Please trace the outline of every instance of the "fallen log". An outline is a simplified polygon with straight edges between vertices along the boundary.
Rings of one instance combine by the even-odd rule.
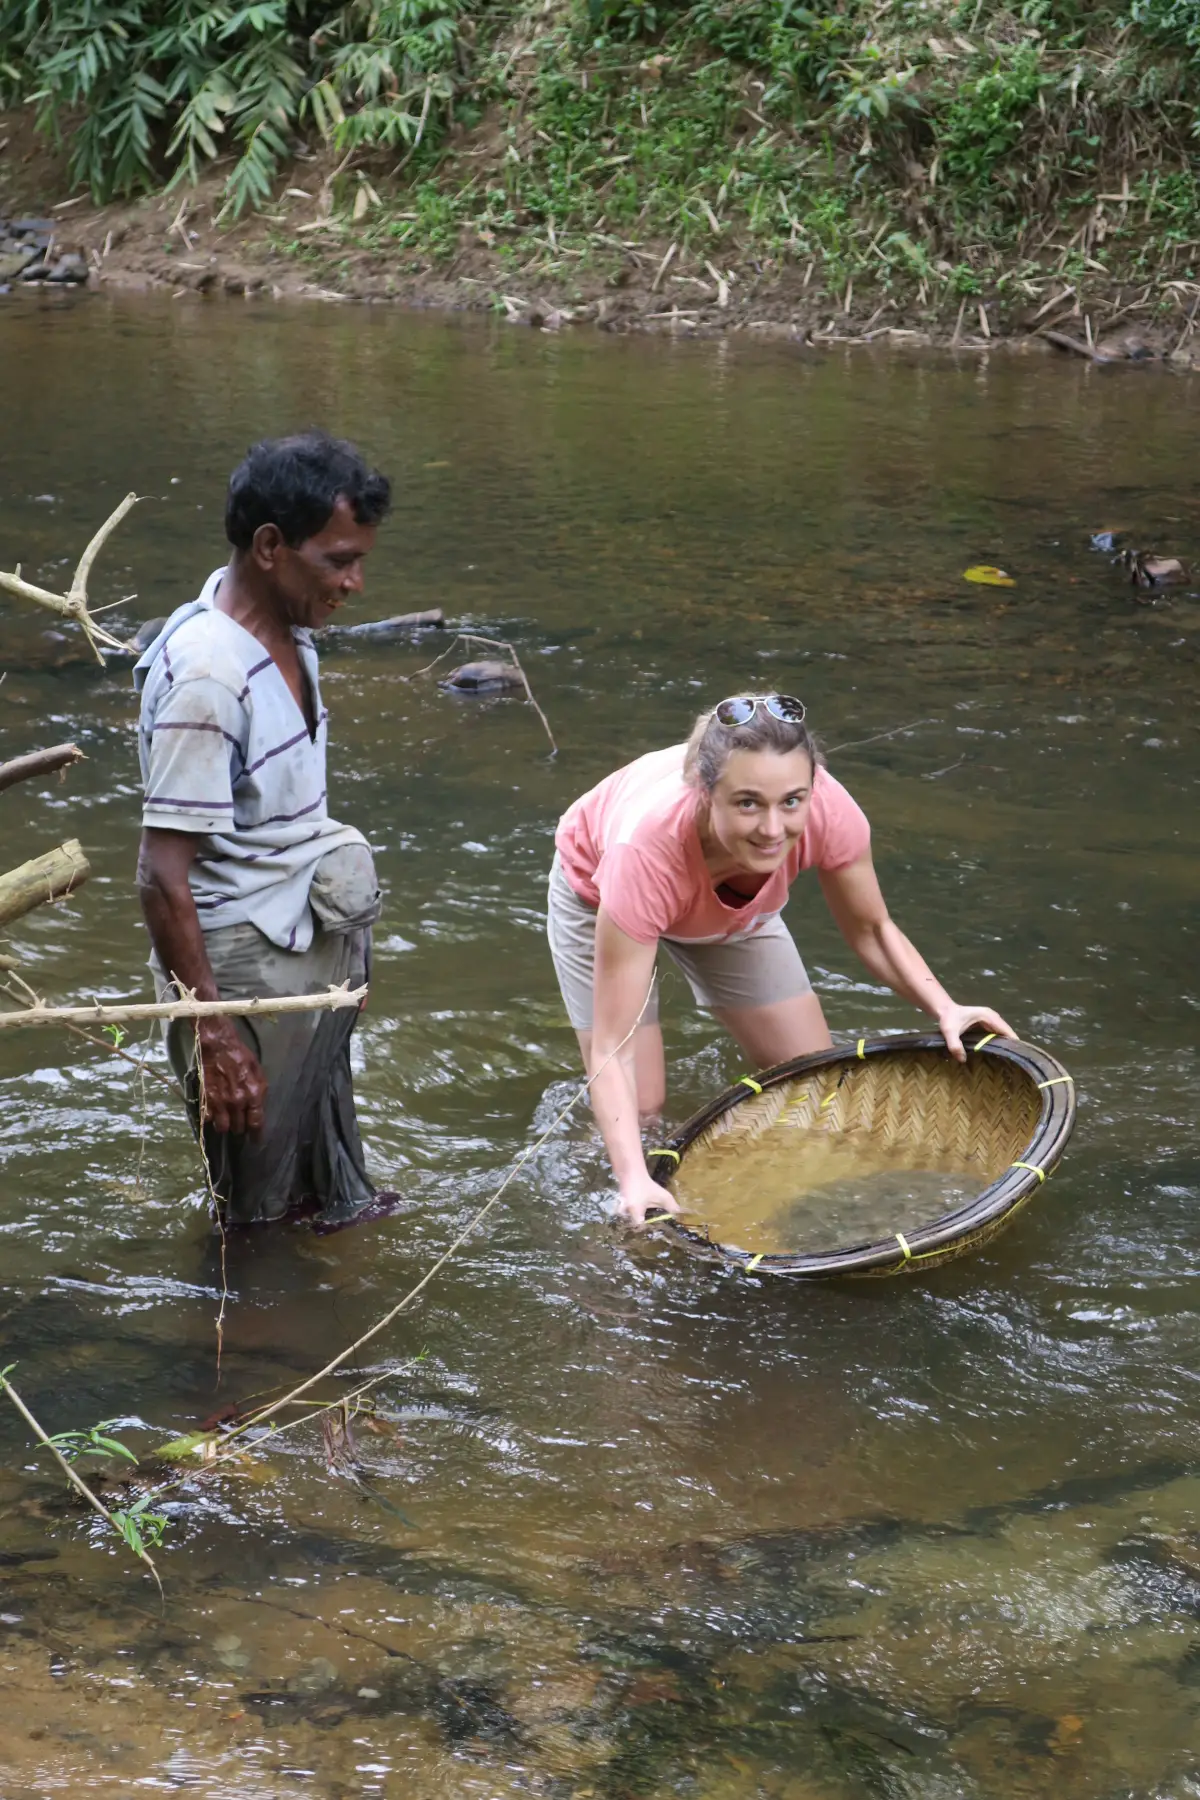
[[[1105,365],[1126,359],[1099,350],[1082,340],[1056,330],[1043,330],[1038,333],[1045,341],[1061,351],[1077,354],[1094,363]]]
[[[91,869],[78,840],[71,839],[53,850],[0,875],[0,926],[7,925],[42,904],[66,897],[89,878]]]
[[[252,1015],[360,1008],[368,994],[367,985],[353,990],[344,984],[316,994],[293,996],[267,996],[238,999],[203,1001],[191,998],[161,1003],[101,1004],[55,1007],[40,1004],[21,1011],[0,1012],[0,1031],[49,1023],[65,1026],[95,1024],[120,1024],[184,1018],[243,1017]]]
[[[0,764],[0,792],[26,780],[56,773],[77,761],[83,759],[83,754],[74,743],[66,743],[30,753]]]
[[[349,625],[328,625],[315,634],[321,643],[363,640],[379,640],[421,631],[443,629],[445,625],[444,613],[440,607],[396,616],[383,620],[362,622]]]

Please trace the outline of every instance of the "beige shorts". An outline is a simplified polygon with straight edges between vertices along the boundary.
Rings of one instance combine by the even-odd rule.
[[[660,944],[687,979],[698,1005],[713,1012],[764,1006],[811,992],[811,985],[795,943],[778,914],[751,936],[734,941],[691,943],[662,938]],[[593,1022],[596,910],[585,903],[571,888],[556,853],[549,879],[547,933],[558,980],[571,1024],[577,1031],[590,1030]],[[642,1021],[648,1024],[658,1020],[659,996],[657,979]]]

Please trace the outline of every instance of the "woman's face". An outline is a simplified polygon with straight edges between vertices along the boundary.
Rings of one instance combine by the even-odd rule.
[[[812,795],[813,770],[808,754],[801,748],[782,754],[767,750],[757,751],[734,749],[710,797],[708,825],[712,835],[738,866],[750,873],[768,875],[783,864],[788,853],[805,829]]]

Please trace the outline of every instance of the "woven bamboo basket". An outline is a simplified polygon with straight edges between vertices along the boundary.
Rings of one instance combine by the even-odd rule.
[[[725,1149],[753,1143],[782,1125],[794,1132],[800,1177],[805,1146],[817,1135],[851,1133],[900,1170],[920,1167],[985,1183],[981,1193],[919,1228],[831,1251],[755,1252],[716,1242],[705,1232],[667,1214],[656,1221],[689,1247],[745,1269],[804,1278],[896,1275],[946,1262],[988,1241],[1006,1226],[1054,1170],[1075,1124],[1076,1108],[1073,1080],[1052,1056],[1030,1045],[989,1035],[969,1042],[966,1063],[952,1059],[940,1035],[906,1034],[839,1047],[777,1066],[734,1085],[687,1121],[649,1160],[656,1180],[670,1191],[690,1154],[722,1138]]]

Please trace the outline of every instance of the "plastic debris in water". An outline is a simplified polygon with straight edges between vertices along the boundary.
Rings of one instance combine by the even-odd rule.
[[[1015,587],[1015,580],[1004,571],[996,567],[988,565],[975,565],[964,571],[964,579],[975,584],[1000,587]]]

